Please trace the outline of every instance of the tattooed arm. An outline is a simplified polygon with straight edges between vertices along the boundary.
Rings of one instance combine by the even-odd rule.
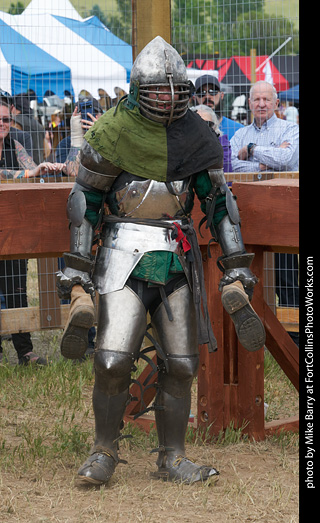
[[[15,142],[16,154],[19,165],[23,170],[28,169],[35,169],[37,166],[35,162],[33,161],[32,157],[28,155],[28,154],[24,148],[20,143],[15,140],[14,139]]]
[[[52,173],[61,172],[65,165],[66,164],[56,163],[44,162],[37,166],[33,160],[27,153],[21,144],[14,139],[15,144],[16,154],[20,169],[18,170],[4,169],[0,169],[0,177],[2,180],[6,180],[22,178],[30,178],[40,176],[46,173]]]
[[[0,174],[2,180],[6,180],[18,178],[23,178],[25,175],[25,170],[32,169],[36,167],[36,165],[20,143],[14,139],[15,146],[15,150],[20,169],[21,170],[1,169]]]
[[[80,162],[80,149],[76,147],[71,146],[69,153],[65,162],[65,167],[63,170],[66,175],[70,177],[76,177],[78,173]]]

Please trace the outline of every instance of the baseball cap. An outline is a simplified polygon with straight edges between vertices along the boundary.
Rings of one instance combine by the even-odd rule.
[[[195,90],[197,91],[203,87],[205,85],[207,86],[208,84],[214,86],[216,90],[220,91],[220,85],[219,81],[217,77],[213,75],[204,75],[202,76],[197,78],[195,84]]]

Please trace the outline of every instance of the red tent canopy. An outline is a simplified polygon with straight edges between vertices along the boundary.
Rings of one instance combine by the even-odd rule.
[[[251,56],[232,56],[234,57],[223,59],[207,59],[195,58],[188,63],[188,67],[198,68],[204,75],[206,70],[217,70],[219,74],[219,81],[235,87],[235,92],[244,92],[248,90],[252,82],[251,65]],[[275,87],[278,92],[286,90],[290,87],[289,82],[280,72],[271,60],[267,60],[268,55],[256,56],[255,65],[256,69],[266,61],[266,62],[256,73],[255,81],[264,80],[270,81],[271,77]]]

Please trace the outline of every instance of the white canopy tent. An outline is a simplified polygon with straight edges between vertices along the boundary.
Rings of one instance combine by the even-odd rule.
[[[10,15],[6,13],[0,12],[0,19],[31,42],[66,66],[71,70],[72,85],[76,99],[81,90],[89,91],[94,97],[98,97],[98,89],[103,88],[112,99],[115,95],[114,89],[118,87],[128,92],[127,73],[126,69],[121,65],[57,20],[54,15],[64,16],[79,21],[83,20],[68,0],[33,0],[21,15]],[[6,67],[3,55],[0,55],[3,74],[10,74],[10,68]],[[29,63],[33,57],[28,56]]]

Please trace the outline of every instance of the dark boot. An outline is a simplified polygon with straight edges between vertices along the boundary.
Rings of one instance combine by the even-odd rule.
[[[158,471],[152,474],[153,478],[189,484],[199,481],[205,481],[209,479],[218,479],[219,472],[215,468],[208,466],[199,466],[185,456],[185,438],[190,411],[191,401],[191,393],[182,398],[176,398],[163,391],[159,391],[157,398],[156,405],[164,408],[160,410],[155,409],[159,444],[159,456],[157,461]]]
[[[120,435],[120,429],[122,422],[125,409],[128,401],[129,395],[128,390],[114,396],[108,395],[99,391],[95,384],[93,395],[93,406],[95,418],[95,441],[89,457],[82,466],[78,469],[78,476],[83,480],[97,485],[107,483],[114,472],[116,466],[119,462],[118,453],[118,439]]]

